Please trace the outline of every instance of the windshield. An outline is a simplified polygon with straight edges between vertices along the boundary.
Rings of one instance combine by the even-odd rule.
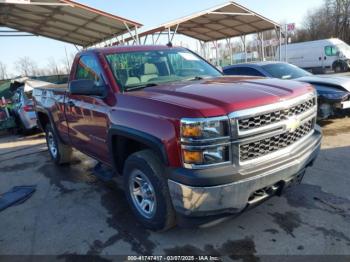
[[[200,79],[221,76],[221,73],[214,67],[190,51],[183,49],[172,49],[170,50],[163,50],[119,53],[107,54],[106,58],[117,81],[124,91],[128,91],[159,84],[167,82],[171,82],[191,80],[198,80]]]
[[[312,75],[312,74],[300,68],[290,64],[282,63],[278,63],[274,64],[268,64],[261,67],[268,72],[271,76],[275,78],[286,79],[293,79]]]
[[[341,44],[336,45],[337,49],[337,51],[339,51],[344,54],[350,55],[350,46],[345,43],[341,43]]]

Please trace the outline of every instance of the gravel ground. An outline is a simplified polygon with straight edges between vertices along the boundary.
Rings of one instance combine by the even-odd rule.
[[[107,255],[199,255],[206,254],[227,256],[223,260],[238,259],[245,261],[257,261],[272,260],[265,255],[350,255],[350,117],[324,122],[323,127],[325,136],[323,141],[322,150],[314,166],[308,170],[302,184],[293,188],[281,197],[273,197],[254,209],[209,228],[176,228],[164,233],[156,233],[146,230],[136,222],[127,205],[122,191],[116,182],[104,183],[97,180],[93,174],[95,161],[79,153],[75,153],[75,160],[70,166],[56,167],[50,160],[45,144],[44,137],[40,134],[24,138],[13,136],[0,138],[0,192],[5,192],[18,185],[37,185],[37,191],[31,198],[21,205],[13,206],[0,213],[0,255],[51,255],[60,260],[70,261],[70,254],[89,254],[100,260],[112,258]]]

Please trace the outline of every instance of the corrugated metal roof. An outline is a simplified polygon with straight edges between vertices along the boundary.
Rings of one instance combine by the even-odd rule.
[[[17,3],[0,3],[0,25],[36,35],[43,36],[86,47],[128,32],[128,27],[131,31],[136,27],[141,27],[142,24],[117,16],[68,0],[31,0],[30,2],[21,4]]]
[[[177,33],[181,34],[206,42],[213,41],[245,35],[274,29],[280,27],[279,24],[232,1],[231,1],[222,5],[214,7],[210,9],[187,16],[162,25],[153,29],[140,33],[139,37],[145,36],[151,34],[168,30],[175,31],[177,27]]]

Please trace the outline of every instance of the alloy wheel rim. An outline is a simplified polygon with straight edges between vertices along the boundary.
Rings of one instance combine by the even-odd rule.
[[[134,205],[139,213],[144,217],[148,219],[152,218],[155,214],[156,210],[156,200],[155,191],[151,183],[144,173],[138,169],[134,169],[130,175],[129,184],[129,192]]]
[[[55,159],[57,156],[57,148],[55,140],[53,135],[52,132],[49,132],[48,135],[48,145],[50,152]]]

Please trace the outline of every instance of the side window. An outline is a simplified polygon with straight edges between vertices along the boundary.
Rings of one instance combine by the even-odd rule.
[[[253,68],[249,68],[247,67],[245,68],[241,68],[243,69],[242,71],[242,75],[257,76],[265,76],[262,74],[257,70]]]
[[[326,46],[325,48],[325,52],[326,56],[336,56],[337,54],[337,48],[334,46]]]
[[[97,60],[96,61],[95,57],[88,55],[86,55],[81,57],[77,65],[75,77],[76,80],[82,79],[87,80],[94,80],[96,85],[98,86],[102,86],[105,84],[102,77],[102,71]]]
[[[229,69],[225,69],[224,72],[225,75],[241,75],[240,70],[241,72],[240,68],[227,68]]]

